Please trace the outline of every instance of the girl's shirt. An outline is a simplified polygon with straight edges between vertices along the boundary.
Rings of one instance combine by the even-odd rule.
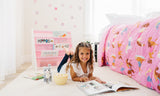
[[[87,64],[87,73],[84,73],[82,68],[80,64],[79,63],[77,67],[77,64],[73,63],[71,64],[72,66],[74,71],[77,75],[79,77],[84,77],[88,76],[90,71],[89,68],[89,64]]]
[[[83,77],[88,76],[90,72],[89,67],[89,63],[87,66],[87,73],[84,73],[80,64],[79,63],[77,67],[77,64],[73,63],[69,64],[72,65],[73,68],[75,73],[76,73],[78,77]],[[67,63],[65,64],[64,65],[61,70],[60,73],[66,73],[66,69]],[[67,73],[68,75],[68,79],[71,79],[70,70],[70,68],[69,68]]]

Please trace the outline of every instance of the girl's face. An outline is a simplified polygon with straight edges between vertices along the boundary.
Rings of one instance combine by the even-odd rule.
[[[90,49],[85,47],[80,47],[79,50],[79,55],[78,53],[81,64],[82,63],[87,63],[87,62],[90,58]]]

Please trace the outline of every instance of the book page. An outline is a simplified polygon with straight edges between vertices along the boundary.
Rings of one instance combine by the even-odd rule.
[[[105,92],[109,92],[114,91],[108,87],[104,86],[104,85],[97,82],[93,80],[94,81],[89,81],[84,83],[80,85],[77,86],[88,95],[91,95]]]
[[[114,84],[112,87],[113,90],[118,91],[123,91],[131,89],[139,89],[134,86],[126,85],[122,83],[118,83],[120,84]]]

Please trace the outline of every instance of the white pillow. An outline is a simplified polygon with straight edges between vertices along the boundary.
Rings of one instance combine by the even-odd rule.
[[[112,13],[114,14],[106,14],[107,18],[109,21],[111,25],[120,24],[133,24],[139,21],[143,21],[145,19],[143,17],[132,15],[120,15],[116,14]]]
[[[146,17],[147,19],[159,17],[160,16],[160,12],[151,12],[147,14],[146,13]]]

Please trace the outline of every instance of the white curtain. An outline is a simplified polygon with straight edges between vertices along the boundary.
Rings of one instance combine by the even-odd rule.
[[[1,41],[0,46],[0,80],[5,80],[5,76],[16,72],[16,0],[1,0],[0,3],[0,43]]]

